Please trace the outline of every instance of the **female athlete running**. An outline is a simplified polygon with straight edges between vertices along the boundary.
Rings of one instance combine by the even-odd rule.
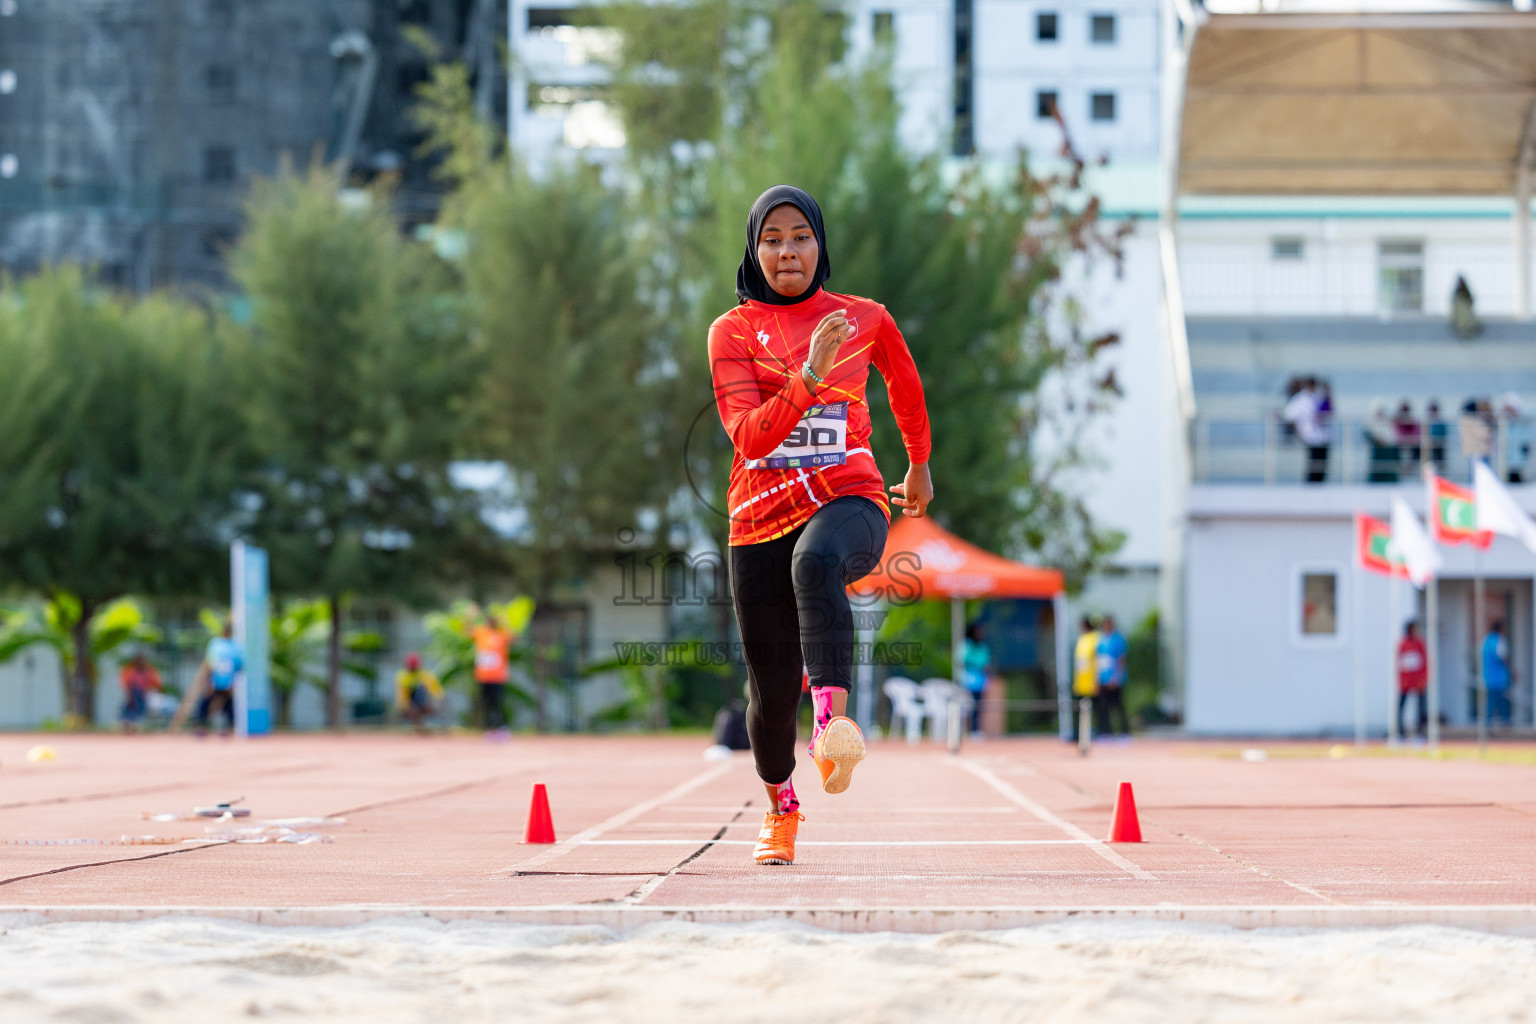
[[[905,341],[885,308],[869,299],[823,291],[831,270],[821,212],[811,195],[782,184],[765,191],[752,206],[737,282],[739,305],[713,322],[708,338],[717,409],[735,448],[729,487],[729,578],[749,675],[748,730],[756,766],[771,802],[753,856],[761,864],[792,864],[800,814],[792,779],[802,667],[809,676],[815,721],[810,750],[827,793],[843,793],[866,749],[859,728],[844,715],[852,679],[854,628],[846,587],[878,565],[886,543],[891,502],[913,517],[922,516],[934,493],[927,465],[931,441],[922,385]],[[871,429],[865,386],[871,363],[883,376],[910,461],[904,482],[891,486],[889,503],[869,446]]]

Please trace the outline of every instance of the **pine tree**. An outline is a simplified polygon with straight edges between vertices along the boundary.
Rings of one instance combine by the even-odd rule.
[[[460,263],[467,315],[482,368],[476,453],[508,467],[519,524],[509,554],[521,585],[543,605],[557,586],[610,557],[620,531],[634,528],[644,509],[662,507],[680,483],[662,459],[669,353],[653,348],[657,314],[641,293],[641,270],[652,254],[634,245],[634,214],[621,193],[606,186],[596,167],[554,167],[540,179],[529,174],[474,121],[462,68],[439,66],[424,92],[421,116],[456,188],[439,229],[460,232],[467,243]],[[548,665],[535,662],[536,725],[543,728]]]
[[[235,276],[252,301],[254,333],[249,404],[253,437],[262,461],[256,484],[261,506],[251,532],[270,551],[274,589],[293,595],[315,595],[327,601],[329,623],[325,681],[327,725],[340,725],[344,604],[355,593],[413,602],[430,599],[433,585],[470,560],[493,557],[475,496],[453,485],[448,467],[465,427],[476,364],[467,344],[451,279],[426,247],[399,235],[385,193],[366,193],[363,202],[344,202],[335,175],[318,167],[304,176],[288,175],[257,183],[248,205],[248,228],[232,258]]]
[[[243,374],[240,348],[230,333],[200,310],[162,295],[134,304],[89,286],[78,269],[49,269],[0,293],[0,421],[0,584],[41,592],[51,607],[65,609],[73,644],[65,704],[68,715],[83,724],[93,720],[98,614],[123,596],[188,596],[214,593],[227,583],[228,545],[236,525],[236,493],[247,441],[235,400]]]

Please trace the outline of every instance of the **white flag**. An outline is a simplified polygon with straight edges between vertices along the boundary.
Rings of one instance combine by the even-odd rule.
[[[1441,565],[1441,555],[1417,516],[1400,497],[1394,497],[1391,514],[1391,547],[1404,562],[1411,582],[1420,589],[1437,574]]]
[[[1516,502],[1514,498],[1485,462],[1477,461],[1474,470],[1475,509],[1477,528],[1517,538],[1529,549],[1536,553],[1536,523]]]

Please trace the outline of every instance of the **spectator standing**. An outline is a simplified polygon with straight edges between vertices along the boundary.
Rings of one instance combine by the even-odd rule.
[[[981,733],[980,720],[982,703],[990,673],[991,654],[985,642],[985,630],[979,623],[973,623],[966,627],[962,647],[963,657],[962,682],[972,698],[970,721],[970,732],[974,735]]]
[[[1411,403],[1405,399],[1400,403],[1393,421],[1395,441],[1399,449],[1400,460],[1405,472],[1410,479],[1416,477],[1421,457],[1423,434],[1423,428],[1413,413]]]
[[[1368,418],[1365,425],[1365,433],[1370,453],[1369,457],[1367,483],[1394,483],[1398,482],[1400,451],[1397,441],[1397,429],[1393,420],[1387,416],[1385,400],[1378,398],[1372,400]]]
[[[200,704],[197,719],[197,731],[200,736],[206,734],[209,719],[217,715],[224,715],[227,724],[219,731],[226,736],[232,732],[235,718],[234,689],[237,673],[243,669],[243,653],[240,647],[232,638],[232,625],[227,623],[222,628],[221,635],[210,640],[205,652],[209,691]]]
[[[1399,697],[1397,710],[1400,732],[1405,739],[1415,735],[1423,736],[1427,717],[1426,698],[1428,672],[1426,647],[1418,634],[1418,622],[1410,621],[1404,626],[1404,634],[1397,651],[1397,664]],[[1415,726],[1411,730],[1404,716],[1410,696],[1415,698]]]
[[[1509,391],[1499,399],[1499,416],[1504,425],[1507,480],[1511,483],[1524,483],[1527,475],[1526,468],[1531,451],[1532,429],[1531,420],[1523,414],[1523,403],[1517,394]]]
[[[1105,734],[1129,736],[1129,726],[1123,700],[1123,691],[1127,678],[1127,641],[1119,631],[1113,616],[1107,614],[1101,622],[1097,658],[1099,701],[1103,714],[1101,729]]]
[[[403,669],[396,675],[396,704],[401,715],[411,723],[416,732],[424,735],[430,732],[425,721],[436,713],[438,706],[445,696],[440,680],[434,673],[422,667],[420,655],[412,651],[405,656]]]
[[[1445,465],[1445,451],[1450,428],[1441,415],[1440,408],[1437,401],[1432,400],[1426,405],[1425,428],[1428,435],[1430,461],[1436,472],[1442,472]]]
[[[1509,665],[1509,653],[1502,620],[1495,620],[1482,644],[1481,654],[1484,686],[1487,692],[1488,706],[1488,720],[1490,724],[1497,720],[1506,725],[1511,724],[1511,709],[1509,695],[1511,672]]]
[[[1282,419],[1292,426],[1307,451],[1307,456],[1304,480],[1308,483],[1320,483],[1325,481],[1330,437],[1324,418],[1324,413],[1315,378],[1303,379],[1301,388],[1288,401],[1282,413]]]
[[[1469,398],[1464,404],[1458,419],[1458,429],[1460,434],[1462,454],[1468,458],[1471,463],[1478,461],[1488,462],[1492,453],[1493,433],[1489,419],[1482,409],[1488,403]],[[1467,471],[1470,478],[1471,469]]]
[[[1072,694],[1077,701],[1088,700],[1097,707],[1098,685],[1097,659],[1100,636],[1091,617],[1084,615],[1080,621],[1080,635],[1074,646]],[[1081,715],[1075,708],[1072,716],[1074,740],[1078,738]]]
[[[162,682],[160,674],[149,662],[144,652],[140,651],[119,669],[119,677],[123,692],[124,700],[121,717],[124,732],[136,732],[146,712],[149,692],[162,692]]]
[[[489,614],[483,614],[482,623],[471,632],[475,651],[474,664],[474,677],[479,688],[485,728],[503,734],[508,732],[505,710],[505,693],[510,677],[510,658],[511,634],[496,623]]]
[[[1463,275],[1458,275],[1451,302],[1451,325],[1455,334],[1463,340],[1469,340],[1482,332],[1482,326],[1476,315],[1474,297]]]

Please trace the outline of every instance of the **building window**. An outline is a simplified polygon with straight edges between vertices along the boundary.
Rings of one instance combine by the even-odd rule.
[[[1379,310],[1383,316],[1405,313],[1421,313],[1423,309],[1423,285],[1424,263],[1423,242],[1416,240],[1384,240],[1379,243]]]
[[[1039,12],[1036,18],[1036,40],[1042,42],[1055,42],[1058,38],[1058,15],[1054,12]]]
[[[1328,639],[1338,637],[1338,575],[1332,571],[1303,571],[1300,576],[1299,634],[1305,639]]]
[[[1056,90],[1041,90],[1036,92],[1036,118],[1043,120],[1053,119],[1056,115],[1058,100],[1058,94]]]
[[[894,11],[874,11],[873,16],[873,39],[878,44],[888,44],[894,41],[895,34]]]
[[[210,64],[205,70],[205,81],[211,97],[217,101],[228,101],[234,98],[236,83],[236,72],[232,66],[221,64]]]
[[[1090,41],[1095,44],[1113,44],[1116,40],[1116,17],[1112,14],[1092,14],[1090,18]]]
[[[1116,98],[1113,92],[1097,92],[1091,94],[1090,103],[1091,120],[1098,122],[1113,122],[1116,118]]]
[[[574,24],[572,17],[573,11],[569,8],[552,8],[530,7],[527,11],[527,27],[530,32],[564,26],[570,26]]]
[[[954,0],[953,10],[954,26],[953,54],[954,58],[953,94],[954,98],[953,120],[954,130],[952,153],[956,156],[971,156],[974,152],[973,4],[972,0]]]
[[[211,146],[204,149],[203,164],[203,180],[210,184],[226,184],[234,182],[236,178],[236,164],[234,148],[227,146]]]
[[[1271,259],[1277,261],[1289,261],[1300,260],[1304,258],[1304,240],[1298,236],[1278,236],[1271,239]]]

